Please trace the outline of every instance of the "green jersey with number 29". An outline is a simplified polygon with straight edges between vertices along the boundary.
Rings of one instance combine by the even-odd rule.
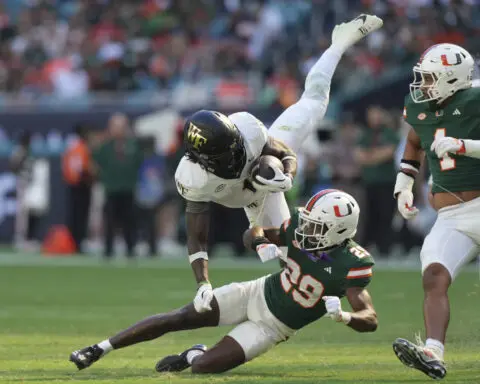
[[[275,317],[292,329],[299,329],[323,316],[326,311],[322,296],[334,296],[343,297],[348,287],[366,287],[371,279],[374,262],[370,254],[352,240],[347,240],[344,244],[326,253],[313,254],[298,248],[294,235],[298,222],[298,211],[292,218],[284,223],[280,229],[280,236],[283,244],[288,245],[288,255],[287,266],[280,272],[270,275],[265,281],[265,297],[268,308]]]
[[[438,159],[435,152],[430,150],[431,145],[435,138],[445,137],[451,137],[462,139],[480,140],[480,88],[470,88],[458,92],[448,100],[445,106],[441,108],[429,103],[414,103],[409,94],[405,99],[404,118],[413,128],[420,138],[422,147],[426,152],[429,168],[433,178],[432,193],[461,191],[480,190],[480,160],[466,156],[450,154],[442,159]]]

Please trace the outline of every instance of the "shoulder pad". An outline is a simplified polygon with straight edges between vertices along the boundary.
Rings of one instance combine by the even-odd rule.
[[[349,241],[346,246],[346,251],[353,256],[353,267],[369,266],[373,266],[375,264],[372,255],[366,250],[355,242],[353,241]]]
[[[480,87],[473,87],[466,90],[465,91],[466,95],[465,102],[465,110],[468,115],[472,115],[476,116],[480,115],[479,107],[480,99]]]
[[[175,173],[175,180],[178,192],[187,200],[196,201],[210,201],[210,199],[206,193],[202,190],[208,183],[208,173],[199,165],[190,161],[186,157],[182,157]]]
[[[228,116],[231,121],[236,125],[244,138],[249,157],[255,158],[259,157],[268,139],[268,132],[264,124],[254,116],[247,112],[238,112]]]

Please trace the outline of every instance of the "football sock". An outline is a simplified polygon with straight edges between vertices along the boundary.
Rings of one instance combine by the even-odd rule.
[[[444,345],[440,341],[433,339],[429,338],[426,340],[425,347],[427,348],[434,352],[439,358],[443,360],[444,356]]]
[[[192,350],[188,352],[186,356],[186,361],[187,359],[188,364],[192,365],[194,359],[198,356],[200,356],[204,354],[206,352],[199,350]]]
[[[109,339],[107,339],[97,344],[99,348],[100,348],[104,351],[103,352],[102,356],[106,355],[108,353],[113,350],[113,347],[110,342]]]

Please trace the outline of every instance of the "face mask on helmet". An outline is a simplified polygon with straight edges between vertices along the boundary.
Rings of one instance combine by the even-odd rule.
[[[410,93],[412,98],[415,103],[420,103],[434,101],[439,104],[460,90],[471,87],[474,62],[470,54],[461,47],[450,44],[439,44],[428,49],[421,57],[419,63],[413,67],[414,79],[410,86]]]
[[[219,177],[226,179],[232,179],[240,177],[242,171],[246,162],[246,151],[243,142],[243,138],[240,138],[232,143],[226,152],[207,154],[209,153],[201,153],[201,152],[191,148],[187,148],[186,154],[189,159],[200,164],[203,168]]]
[[[305,250],[310,251],[319,250],[323,250],[332,246],[331,242],[328,239],[327,234],[331,226],[327,223],[323,222],[315,222],[310,220],[301,214],[300,213],[299,219],[298,226],[295,232],[295,239],[297,242],[299,247]]]
[[[325,190],[318,193],[310,199],[305,208],[299,212],[298,225],[294,232],[295,240],[299,248],[309,251],[326,251],[340,245],[345,241],[351,238],[355,235],[357,229],[359,214],[359,210],[358,205],[353,197],[339,190]]]

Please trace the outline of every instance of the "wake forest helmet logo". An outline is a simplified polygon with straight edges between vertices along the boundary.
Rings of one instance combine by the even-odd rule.
[[[198,150],[201,146],[207,142],[207,139],[201,134],[201,130],[196,126],[194,124],[190,122],[187,134],[187,138],[188,142],[190,142],[194,148]]]

